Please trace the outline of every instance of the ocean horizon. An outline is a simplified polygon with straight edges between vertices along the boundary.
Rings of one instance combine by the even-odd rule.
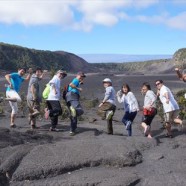
[[[116,63],[133,62],[138,62],[152,60],[167,59],[171,59],[173,55],[166,54],[152,55],[135,55],[117,54],[79,54],[78,56],[82,58],[88,62],[91,63]]]

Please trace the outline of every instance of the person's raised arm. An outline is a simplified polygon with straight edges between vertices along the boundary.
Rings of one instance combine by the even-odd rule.
[[[25,81],[29,81],[33,71],[31,67],[30,69],[29,67],[28,74],[25,79]]]

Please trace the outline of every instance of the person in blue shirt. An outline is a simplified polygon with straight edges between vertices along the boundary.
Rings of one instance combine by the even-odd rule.
[[[80,92],[82,92],[82,88],[80,86],[83,82],[83,81],[86,76],[83,72],[78,72],[76,78],[73,79],[71,83],[70,83],[68,87],[68,91],[66,95],[66,99],[67,105],[70,111],[70,118],[71,122],[70,133],[71,136],[75,135],[75,134],[77,131],[77,117],[83,114],[84,112],[82,107],[79,101],[80,96]]]
[[[5,77],[9,84],[7,87],[6,93],[6,97],[5,100],[9,101],[9,103],[11,107],[12,110],[11,115],[10,127],[14,128],[16,127],[15,122],[16,115],[18,111],[18,107],[17,102],[21,102],[21,96],[20,98],[19,93],[21,86],[22,82],[26,80],[27,81],[29,81],[30,77],[31,77],[32,69],[29,69],[28,74],[26,78],[22,77],[25,75],[26,71],[26,69],[24,68],[19,68],[17,72],[9,74],[6,74]]]

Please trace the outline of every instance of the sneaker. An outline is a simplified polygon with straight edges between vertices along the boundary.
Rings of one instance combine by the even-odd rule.
[[[106,119],[106,120],[110,120],[112,118],[113,114],[114,114],[112,110],[108,111],[107,110]]]
[[[39,128],[35,126],[37,125],[31,125],[31,129],[36,129]]]
[[[173,135],[171,134],[167,134],[166,132],[165,137],[168,138],[173,138]]]
[[[147,136],[149,132],[150,128],[150,126],[147,126],[144,131],[144,135]]]
[[[0,97],[0,103],[4,101],[4,98],[2,97]]]
[[[70,136],[74,136],[75,134],[75,132],[71,131],[69,132]]]
[[[49,131],[59,132],[60,130],[59,129],[50,127]]]
[[[72,106],[70,106],[70,112],[72,117],[76,117],[76,111],[74,107]]]
[[[16,125],[14,124],[10,124],[11,129],[12,128],[16,128]]]
[[[131,126],[131,121],[127,121],[126,126],[126,130],[129,130]]]
[[[50,111],[46,108],[45,109],[45,119],[48,120]]]

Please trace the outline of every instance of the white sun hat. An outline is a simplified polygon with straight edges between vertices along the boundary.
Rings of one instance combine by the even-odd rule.
[[[106,77],[103,81],[103,82],[107,82],[112,83],[111,79],[107,78]]]

